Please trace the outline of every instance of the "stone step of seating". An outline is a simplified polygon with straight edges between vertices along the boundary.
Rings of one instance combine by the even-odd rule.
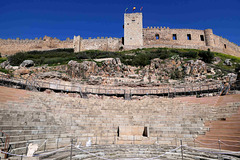
[[[209,139],[206,138],[204,139],[197,139],[199,140],[195,142],[198,142],[199,141],[203,143],[207,143],[212,144],[210,143],[216,144],[214,143],[219,143],[218,140],[220,139],[216,138],[207,138]],[[227,144],[228,145],[235,145],[240,147],[240,142],[239,141],[229,140],[219,140],[222,142]]]
[[[58,140],[55,138],[51,138],[53,139],[48,139],[48,140],[45,145],[45,139],[37,139],[33,140],[23,141],[10,142],[9,144],[10,144],[12,148],[10,152],[10,153],[19,154],[25,154],[26,152],[26,148],[28,143],[38,144],[38,150],[42,150],[46,147],[45,149],[56,149],[60,147],[66,146],[66,145],[70,144],[70,138],[58,138]]]
[[[210,146],[206,145],[198,145],[199,147],[208,148],[214,149],[229,150],[238,152],[240,149],[240,147],[236,146],[228,146],[220,145],[220,146],[219,148],[219,144],[215,144]]]
[[[0,130],[4,131],[5,130],[34,130],[39,129],[37,130],[44,129],[42,130],[46,129],[44,130],[58,129],[59,127],[59,125],[47,125],[44,123],[45,124],[40,126],[36,126],[24,125],[26,126],[18,125],[11,125],[13,126],[6,125],[0,125]]]
[[[56,134],[56,131],[54,130],[5,130],[2,132],[4,132],[9,136],[25,135],[32,135],[47,134]]]
[[[210,131],[216,131],[220,130],[223,131],[227,131],[232,130],[230,131],[236,133],[234,132],[239,133],[240,133],[240,127],[234,126],[229,126],[231,125],[227,126],[217,126],[213,125],[215,126],[209,128]]]
[[[227,129],[235,128],[239,128],[240,124],[240,123],[236,122],[230,122],[226,123],[213,123],[209,125],[209,127],[214,128],[229,128]]]
[[[26,155],[27,150],[26,147],[26,146],[22,147],[15,148],[12,150],[10,150],[10,153],[20,155]],[[10,156],[12,160],[13,157],[18,158],[19,158],[20,157]],[[16,159],[18,160],[20,159]]]
[[[30,134],[32,135],[25,135],[13,136],[9,136],[9,141],[12,142],[21,141],[25,141],[39,139],[44,139],[45,137],[45,140],[54,138],[59,138],[59,137],[63,138],[67,138],[66,136],[64,137],[64,134],[40,134],[34,135]],[[5,140],[5,138],[7,137],[0,137],[4,142]]]
[[[240,132],[238,130],[234,130],[234,128],[232,131],[232,128],[230,132],[229,130],[231,129],[212,129],[210,127],[210,132],[206,132],[206,135],[219,135],[228,134],[230,137],[230,135],[233,136],[240,136]]]
[[[129,148],[125,145],[124,144],[122,148],[118,146],[116,147],[112,146],[110,150],[108,147],[104,148],[106,146],[100,146],[95,148],[91,147],[90,148],[86,147],[81,148],[81,150],[75,149],[74,148],[72,153],[73,155],[73,160],[87,159],[91,160],[100,159],[118,159],[127,160],[134,159],[138,160],[149,159],[165,159],[172,160],[181,159],[181,150],[179,149],[176,151],[172,152],[168,152],[170,148],[166,149],[160,148],[151,148],[147,147],[135,148],[137,146],[133,144],[131,148]],[[219,159],[220,157],[223,159],[228,159],[235,160],[234,156],[228,155],[223,155],[219,156],[218,154],[207,153],[186,149],[184,147],[183,152],[183,156],[184,160],[208,160]],[[49,160],[68,159],[70,155],[70,150],[69,148],[64,151],[58,152],[57,153],[46,156],[41,157],[40,159],[45,160]],[[210,151],[217,152],[219,151],[218,150],[212,150]],[[159,156],[163,154],[166,153],[165,155],[161,156]],[[196,149],[200,149],[202,148],[198,148]],[[205,149],[205,151],[209,151],[207,150]]]
[[[239,141],[223,141],[224,143],[225,144],[221,143],[220,142],[220,146],[217,140],[215,139],[205,139],[200,141],[202,142],[200,143],[196,143],[197,146],[199,146],[207,148],[213,148],[218,149],[220,148],[226,150],[239,151],[240,149],[240,145]]]
[[[240,136],[236,136],[226,135],[218,135],[220,134],[216,135],[214,134],[210,135],[212,134],[208,134],[204,136],[210,139],[214,139],[227,140],[239,141],[240,143]],[[205,139],[200,137],[199,137],[198,140]]]

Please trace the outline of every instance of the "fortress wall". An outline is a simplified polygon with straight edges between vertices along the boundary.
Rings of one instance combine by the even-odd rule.
[[[75,36],[74,39],[74,51],[77,52],[88,50],[93,50],[110,51],[118,51],[121,43],[121,40],[117,38],[106,38],[88,39],[81,39],[80,36]]]
[[[107,46],[108,42],[107,44],[108,40],[106,39],[85,39],[81,40],[81,42],[80,51],[89,50],[98,50],[107,51]]]
[[[155,48],[159,47],[178,48],[184,48],[206,50],[211,49],[211,51],[223,53],[231,55],[240,57],[240,47],[237,45],[231,42],[226,39],[216,35],[214,35],[211,29],[202,30],[186,29],[179,29],[159,28],[147,28],[143,30],[144,40],[144,47],[140,47],[140,46],[134,48],[148,48],[155,47]],[[134,49],[130,46],[124,46],[126,50],[127,49]],[[173,34],[177,34],[176,35],[177,40],[173,40]],[[191,40],[188,40],[187,35],[188,34],[192,35],[191,36]],[[159,39],[156,39],[156,35],[159,35]],[[204,36],[202,40],[200,36]]]
[[[10,55],[14,54],[18,52],[23,52],[37,50],[49,50],[63,48],[72,48],[73,46],[73,40],[68,39],[64,41],[62,41],[58,39],[54,39],[50,37],[45,37],[42,39],[37,39],[37,38],[33,40],[31,39],[24,39],[26,40],[20,39],[10,39],[4,40],[6,39],[0,39],[0,53],[2,53],[2,55]]]
[[[207,45],[205,43],[204,31],[203,30],[185,29],[178,29],[160,28],[148,28],[143,30],[144,40],[144,45],[166,44],[171,45],[182,45],[199,46],[203,46]],[[190,34],[191,38],[191,40],[188,40],[187,35],[188,34]],[[201,41],[200,35],[202,35],[204,37],[204,41]],[[177,35],[176,36],[176,40],[173,40],[173,34]],[[156,38],[156,35],[159,35],[159,39]]]
[[[240,46],[237,45],[231,42],[226,39],[216,35],[213,35],[214,43],[214,45],[216,49],[212,49],[215,50],[217,51],[218,49],[219,51],[220,52],[228,54],[235,56],[236,56],[240,57]]]

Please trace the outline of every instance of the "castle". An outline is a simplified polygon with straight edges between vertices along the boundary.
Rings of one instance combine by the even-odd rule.
[[[84,39],[79,36],[74,36],[74,40],[67,38],[66,40],[62,41],[58,39],[45,36],[44,38],[35,38],[34,40],[24,39],[26,40],[14,39],[0,39],[0,52],[3,55],[9,55],[14,54],[18,52],[23,52],[35,50],[49,50],[63,48],[74,48],[74,52],[78,52],[88,50],[116,51],[123,50],[128,50],[140,48],[155,48],[159,47],[176,48],[182,48],[195,49],[206,50],[210,49],[211,51],[218,52],[240,57],[240,47],[224,38],[221,37],[214,34],[213,33],[212,29],[199,30],[191,29],[171,29],[168,27],[153,27],[143,28],[143,17],[142,13],[124,13],[124,38],[107,38],[101,37]]]
[[[221,37],[214,34],[213,33],[212,29],[199,30],[191,29],[174,29],[158,27],[143,28],[143,17],[142,13],[124,13],[124,38],[102,38],[98,37],[97,39],[83,39],[79,36],[75,36],[73,41],[74,45],[74,51],[77,52],[87,50],[94,50],[117,51],[120,49],[128,50],[140,48],[152,48],[156,47],[179,48],[198,49],[202,50],[206,50],[209,48],[211,51],[224,53],[240,57],[240,47],[224,38]]]

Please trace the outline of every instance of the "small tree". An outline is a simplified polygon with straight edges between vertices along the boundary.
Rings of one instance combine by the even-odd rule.
[[[209,48],[208,51],[200,51],[199,54],[199,58],[200,56],[202,60],[207,63],[211,63],[214,57],[214,55],[210,50]]]

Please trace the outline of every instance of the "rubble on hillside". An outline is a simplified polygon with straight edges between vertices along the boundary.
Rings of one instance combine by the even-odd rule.
[[[199,59],[195,60],[188,60],[178,56],[175,56],[168,59],[162,59],[158,58],[152,59],[150,64],[143,67],[129,66],[122,63],[119,58],[110,58],[102,59],[88,60],[81,62],[82,63],[73,60],[69,61],[67,65],[55,66],[47,66],[47,65],[36,67],[26,67],[13,66],[12,67],[8,61],[6,61],[0,64],[0,68],[11,68],[13,76],[17,78],[31,79],[32,78],[46,81],[57,80],[71,82],[77,82],[82,84],[93,85],[106,85],[117,86],[140,87],[148,87],[159,86],[165,84],[194,83],[198,83],[202,82],[205,83],[223,80],[231,81],[235,81],[238,77],[234,73],[224,74],[223,71],[217,68],[214,68],[214,65],[210,65]],[[215,58],[213,63],[220,63],[222,59]],[[229,61],[225,61],[225,63],[229,63]]]

